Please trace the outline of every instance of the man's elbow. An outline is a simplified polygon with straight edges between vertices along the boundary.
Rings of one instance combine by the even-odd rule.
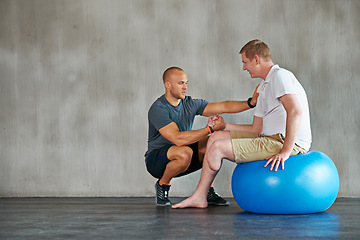
[[[262,129],[259,129],[255,130],[255,133],[260,134],[262,134]]]
[[[253,127],[251,131],[258,134],[262,134],[262,127],[256,127],[258,128]]]
[[[301,118],[302,114],[302,110],[299,108],[295,108],[291,109],[288,113],[287,111],[287,115],[293,117],[297,118]]]

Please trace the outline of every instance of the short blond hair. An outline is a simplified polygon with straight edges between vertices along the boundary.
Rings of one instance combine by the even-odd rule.
[[[262,58],[266,61],[271,61],[272,59],[271,55],[270,50],[266,43],[260,40],[256,39],[249,42],[243,46],[239,53],[241,54],[244,53],[247,58],[252,61],[253,60],[255,55],[257,55]]]

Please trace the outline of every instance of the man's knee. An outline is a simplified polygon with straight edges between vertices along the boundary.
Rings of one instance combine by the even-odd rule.
[[[210,145],[215,142],[219,140],[228,139],[232,138],[231,137],[230,132],[226,131],[218,131],[216,132],[215,132],[210,136],[208,141],[208,145]]]
[[[220,170],[222,159],[224,156],[224,147],[222,143],[224,141],[214,141],[212,144],[210,149],[209,152],[210,157],[207,158],[208,164],[211,170],[216,171]]]
[[[221,168],[222,160],[222,159],[226,159],[231,161],[235,161],[235,157],[234,152],[232,146],[231,139],[223,139],[214,142],[209,150],[209,156],[207,159],[209,166],[213,171],[217,171]]]
[[[216,131],[218,132],[213,132],[215,133],[211,134],[209,138],[211,141],[215,141],[221,138],[222,138],[224,132],[220,131]]]
[[[178,162],[179,166],[180,166],[183,168],[187,168],[190,164],[192,159],[193,151],[190,147],[186,146],[181,146],[183,147],[176,147],[176,150],[172,152],[170,157],[168,158],[172,161],[174,160]]]

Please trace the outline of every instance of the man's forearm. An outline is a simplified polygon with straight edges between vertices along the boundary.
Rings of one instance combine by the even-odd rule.
[[[237,113],[250,109],[249,105],[248,105],[247,101],[228,101],[224,102],[224,113]]]
[[[226,123],[226,126],[224,130],[229,131],[233,130],[236,131],[244,131],[258,133],[261,133],[255,130],[253,125],[237,124]]]
[[[255,107],[257,102],[257,98],[250,98],[246,101],[227,101],[223,102],[224,106],[224,113],[238,113]]]
[[[211,116],[219,114],[228,113],[237,113],[250,109],[250,106],[249,106],[247,101],[225,101],[223,102],[209,103],[205,109],[202,115],[205,116]],[[250,103],[252,104],[256,104],[256,102],[254,103]]]
[[[226,126],[224,130],[228,130],[243,131],[251,132],[261,134],[262,132],[262,118],[258,117],[254,115],[253,122],[252,124],[236,124],[226,123]]]
[[[290,116],[288,114],[286,122],[286,134],[282,150],[283,153],[287,153],[291,154],[292,150],[293,150],[298,132],[301,120],[301,115],[296,115]]]
[[[210,133],[207,127],[201,129],[188,131],[179,132],[174,142],[174,144],[178,146],[182,146],[189,145],[198,141],[199,141]]]

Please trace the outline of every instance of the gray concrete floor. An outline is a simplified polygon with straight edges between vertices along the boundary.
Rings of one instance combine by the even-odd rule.
[[[360,199],[341,198],[336,200],[333,206],[325,212],[316,214],[296,215],[265,215],[248,213],[239,208],[234,200],[230,199],[230,207],[210,207],[206,209],[192,209],[174,210],[167,207],[155,207],[154,198],[0,198],[0,239],[83,239],[87,240],[94,239],[360,239]],[[182,199],[171,199],[176,203]]]

